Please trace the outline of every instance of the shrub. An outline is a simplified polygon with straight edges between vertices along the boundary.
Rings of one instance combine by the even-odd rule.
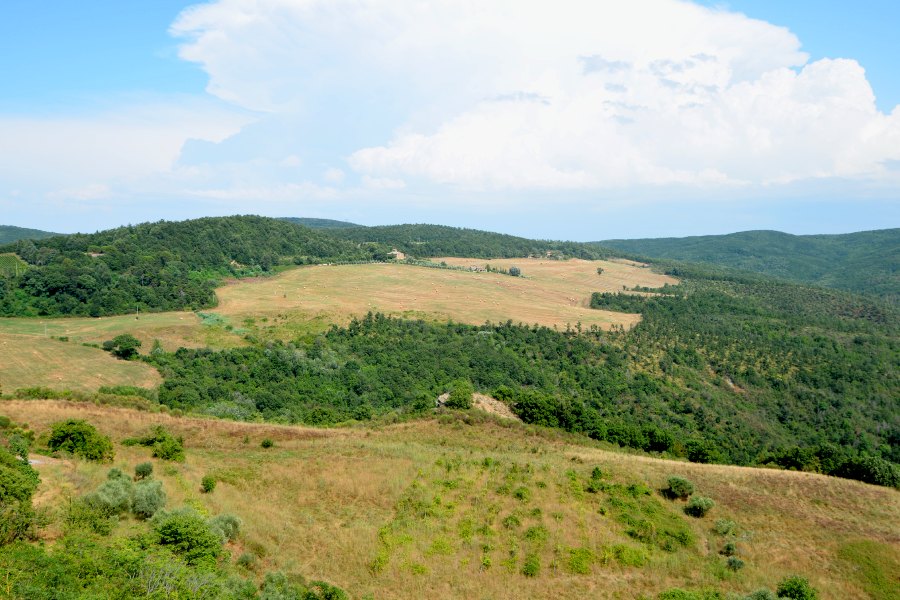
[[[142,437],[136,438],[130,438],[123,441],[123,445],[139,445],[153,448],[152,456],[160,459],[181,462],[185,461],[185,455],[182,438],[177,438],[174,436],[162,426],[157,426],[148,434]]]
[[[8,416],[0,415],[0,428],[7,428],[11,426],[11,421]]]
[[[93,505],[83,498],[70,501],[64,519],[66,525],[70,527],[89,531],[99,535],[109,535],[111,532],[116,522],[116,517],[109,514],[104,508]]]
[[[101,435],[94,426],[82,420],[70,419],[52,425],[48,446],[51,450],[64,452],[90,460],[105,462],[111,461],[114,455],[111,441],[107,436]]]
[[[684,478],[676,476],[672,476],[667,479],[668,487],[664,490],[666,497],[673,498],[686,499],[694,493],[695,488],[692,482]]]
[[[201,491],[204,493],[211,493],[215,488],[217,483],[215,478],[211,475],[205,475],[201,481]]]
[[[692,496],[684,510],[684,512],[690,516],[701,518],[705,516],[709,510],[713,508],[715,504],[713,500],[709,498],[700,496]]]
[[[234,541],[239,533],[242,522],[238,517],[228,514],[222,514],[216,516],[209,520],[209,524],[212,530],[220,534],[223,540]]]
[[[725,543],[720,553],[726,556],[734,556],[737,550],[735,542],[731,541]]]
[[[519,518],[515,515],[509,515],[502,520],[502,525],[507,529],[515,529],[521,526],[521,522]]]
[[[162,482],[158,481],[142,481],[135,486],[132,506],[132,510],[135,515],[142,519],[147,519],[151,518],[160,510],[165,506],[167,499],[165,492],[162,487]]]
[[[766,588],[761,588],[745,596],[743,600],[777,600],[776,595],[770,590]]]
[[[170,511],[159,511],[153,518],[151,522],[159,544],[170,547],[175,553],[181,555],[187,563],[191,565],[214,562],[222,552],[222,539],[219,531],[214,530],[206,520],[194,509],[186,507],[181,509]]]
[[[538,555],[531,552],[530,554],[526,555],[522,570],[522,574],[528,577],[535,577],[539,574],[540,568],[540,559]]]
[[[591,573],[591,565],[594,559],[593,553],[589,548],[582,547],[578,548],[573,548],[569,550],[568,568],[571,573],[586,575]]]
[[[0,504],[0,546],[31,535],[35,521],[35,514],[29,498],[29,501],[4,502]]]
[[[449,396],[445,404],[447,408],[464,410],[472,407],[472,398],[474,391],[472,384],[468,379],[458,379],[451,383],[449,392]]]
[[[253,570],[257,564],[257,560],[256,556],[250,553],[244,552],[246,553],[241,554],[237,560],[236,564],[241,567],[249,570]]]
[[[131,511],[134,493],[134,485],[129,478],[122,478],[114,475],[98,487],[95,491],[85,496],[84,500],[88,505],[109,516],[114,516]],[[122,473],[117,468],[115,472]],[[113,475],[113,470],[109,473]]]
[[[810,585],[807,579],[796,576],[786,578],[779,583],[776,592],[778,598],[788,598],[792,600],[818,600],[818,595],[814,588]]]
[[[735,556],[729,556],[726,562],[726,565],[729,570],[736,572],[743,568],[745,566],[745,562],[741,559]]]
[[[729,535],[734,533],[737,527],[735,522],[730,520],[724,519],[717,519],[714,526],[714,530],[718,535],[723,536]]]
[[[132,335],[125,333],[117,336],[111,340],[104,341],[102,345],[103,349],[124,360],[131,360],[138,357],[138,350],[141,346],[142,342]]]
[[[776,595],[770,590],[765,588],[761,588],[745,596],[743,600],[777,600]]]
[[[275,446],[275,444],[273,440],[269,438],[264,438],[261,443],[261,447],[265,449],[267,449],[271,448]]]
[[[135,468],[135,479],[142,480],[148,478],[152,476],[153,468],[152,463],[148,462],[138,464]]]

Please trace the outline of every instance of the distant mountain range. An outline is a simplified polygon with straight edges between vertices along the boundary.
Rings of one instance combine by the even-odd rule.
[[[5,244],[22,239],[43,239],[59,235],[60,234],[38,230],[5,225],[0,225],[0,244]]]
[[[618,239],[599,241],[600,245],[641,257],[707,263],[757,272],[793,281],[862,293],[879,295],[896,301],[900,296],[900,228],[836,235],[794,235],[773,231],[749,231],[725,235],[627,240]]]

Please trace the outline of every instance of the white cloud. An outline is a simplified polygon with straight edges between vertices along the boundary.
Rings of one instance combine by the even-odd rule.
[[[223,0],[190,8],[172,25],[172,33],[184,39],[181,57],[200,63],[210,76],[208,92],[249,109],[338,121],[351,110],[394,121],[394,133],[349,153],[349,163],[370,187],[375,180],[405,180],[480,189],[603,189],[642,185],[773,185],[812,178],[853,177],[876,180],[890,175],[883,162],[900,159],[900,113],[880,114],[862,67],[853,60],[824,60],[808,63],[797,38],[789,30],[731,12],[711,9],[678,0],[520,2],[509,0],[479,3],[440,0],[423,4],[414,0]],[[391,102],[405,107],[400,115],[382,112]],[[339,96],[342,109],[329,106]]]

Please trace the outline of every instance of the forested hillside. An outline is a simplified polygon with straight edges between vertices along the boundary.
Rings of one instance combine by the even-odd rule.
[[[0,225],[0,244],[7,244],[22,239],[43,239],[55,236],[60,234],[33,229],[23,228],[14,226]]]
[[[314,218],[290,217],[284,217],[280,219],[294,224],[317,229],[334,229],[341,228],[360,227],[360,225],[350,222],[330,219]]]
[[[598,259],[610,256],[609,252],[594,245],[562,241],[534,240],[508,235],[477,230],[425,224],[405,224],[401,225],[339,229],[332,232],[336,237],[362,243],[370,242],[389,245],[407,254],[417,257],[434,257],[443,256],[493,258],[511,258],[532,256],[573,257],[587,259]]]
[[[0,253],[16,253],[29,267],[17,275],[0,277],[0,315],[11,316],[106,315],[126,312],[194,309],[213,305],[217,278],[264,273],[279,265],[380,258],[375,247],[360,248],[357,244],[331,237],[325,233],[279,220],[252,216],[243,216],[175,222],[163,221],[123,227],[92,234],[77,234],[33,241],[23,240],[0,247]]]
[[[314,339],[285,343],[260,341],[252,347],[225,351],[185,350],[151,357],[165,378],[159,399],[170,406],[239,419],[264,419],[323,425],[393,413],[412,414],[432,408],[435,397],[461,380],[506,401],[524,421],[564,429],[630,447],[688,457],[693,461],[766,464],[831,473],[887,485],[900,485],[900,426],[897,314],[889,305],[876,305],[854,295],[719,272],[681,267],[676,273],[686,281],[653,297],[615,294],[595,295],[594,307],[643,313],[644,321],[629,332],[565,331],[507,323],[477,327],[401,320],[372,315]]]
[[[762,273],[790,280],[868,294],[876,294],[896,301],[900,296],[900,229],[880,230],[838,235],[794,235],[773,231],[749,231],[729,235],[627,240],[606,240],[598,244],[639,256],[709,263]]]

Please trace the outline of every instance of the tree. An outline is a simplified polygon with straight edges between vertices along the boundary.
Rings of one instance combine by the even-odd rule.
[[[454,381],[451,385],[448,398],[445,404],[446,407],[456,409],[468,409],[472,407],[472,398],[474,391],[472,384],[468,379],[460,379]]]
[[[103,342],[103,349],[124,360],[131,360],[137,357],[138,353],[138,349],[142,345],[141,341],[132,335],[125,333],[117,336],[111,340]]]
[[[517,277],[521,275],[521,271],[518,267],[514,266],[511,266],[508,271],[509,275],[512,276]]]

